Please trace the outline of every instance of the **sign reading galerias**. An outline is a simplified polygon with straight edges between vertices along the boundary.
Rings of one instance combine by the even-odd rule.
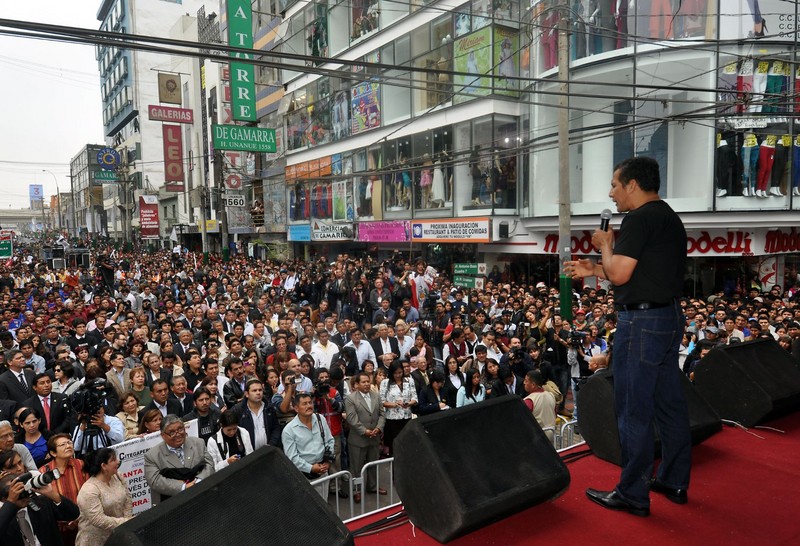
[[[158,105],[148,105],[148,118],[152,121],[157,121],[192,124],[193,122],[193,112],[191,109],[170,107]]]

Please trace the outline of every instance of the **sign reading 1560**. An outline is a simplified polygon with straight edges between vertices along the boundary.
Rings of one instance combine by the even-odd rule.
[[[276,149],[275,129],[233,125],[212,125],[213,139],[213,145],[216,150],[222,150],[245,151],[263,153],[274,153],[278,150]]]

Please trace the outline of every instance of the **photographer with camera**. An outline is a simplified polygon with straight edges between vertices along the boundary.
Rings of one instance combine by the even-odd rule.
[[[334,439],[326,421],[314,413],[313,397],[308,393],[298,393],[293,400],[293,408],[297,414],[294,419],[287,424],[282,433],[282,441],[285,454],[304,475],[311,480],[327,475],[331,462],[335,460],[334,449]],[[317,490],[325,501],[328,496],[329,483],[326,481],[318,486]]]
[[[40,475],[33,479],[30,473],[2,473],[0,479],[0,500],[3,504],[0,508],[0,543],[6,546],[15,546],[50,545],[59,546],[64,544],[58,527],[58,521],[68,522],[77,519],[80,514],[78,507],[70,500],[61,496],[51,484],[54,475]]]
[[[105,410],[106,382],[100,377],[85,384],[72,395],[71,401],[79,423],[73,431],[72,439],[77,457],[83,458],[87,454],[103,447],[107,447],[123,442],[125,438],[125,428],[121,420],[114,416],[106,415]]]
[[[334,439],[334,452],[335,460],[331,461],[330,470],[333,474],[341,470],[341,437],[343,429],[342,423],[343,419],[344,403],[342,396],[331,384],[329,371],[324,368],[320,368],[317,373],[317,378],[313,390],[315,411],[326,421]],[[349,496],[344,482],[339,482],[338,494],[341,499]]]

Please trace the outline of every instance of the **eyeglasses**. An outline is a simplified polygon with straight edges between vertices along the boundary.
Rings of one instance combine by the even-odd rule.
[[[54,371],[56,372],[60,372],[63,370],[60,368],[55,368]]]
[[[58,448],[68,447],[73,445],[73,443],[71,440],[67,440],[63,442],[56,445],[55,447]]]
[[[185,428],[182,426],[179,427],[169,432],[164,431],[164,435],[165,435],[169,438],[173,438],[178,435],[181,435],[185,433]]]

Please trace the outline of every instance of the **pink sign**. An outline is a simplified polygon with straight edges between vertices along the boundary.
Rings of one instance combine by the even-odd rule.
[[[358,240],[362,242],[405,242],[409,240],[409,221],[386,221],[380,222],[358,223]]]

